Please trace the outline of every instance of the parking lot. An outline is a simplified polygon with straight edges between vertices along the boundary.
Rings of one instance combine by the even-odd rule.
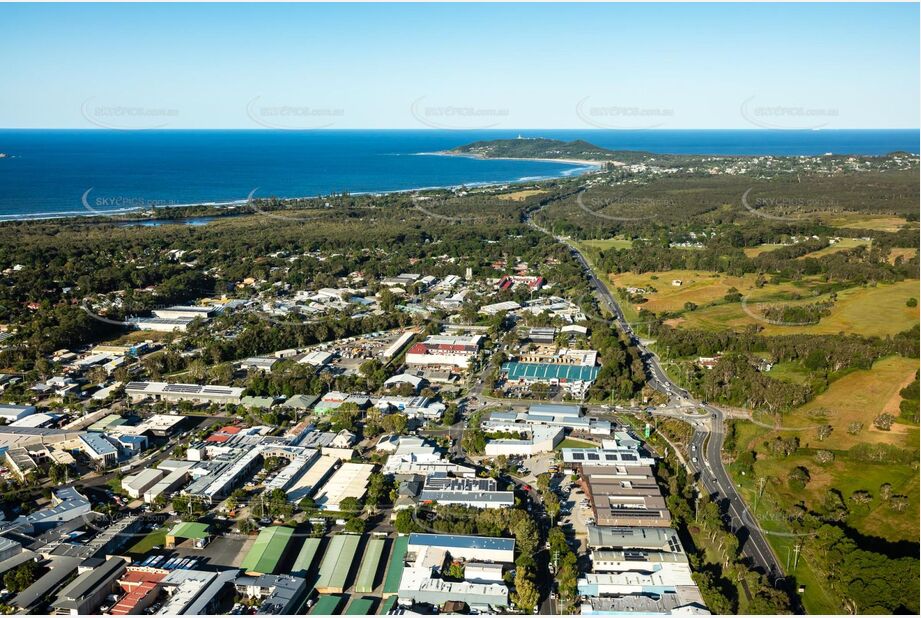
[[[202,549],[195,549],[191,543],[185,543],[175,549],[176,553],[183,556],[203,559],[203,563],[198,566],[215,567],[238,567],[255,541],[256,536],[246,537],[239,535],[226,535],[217,538]]]
[[[559,522],[561,526],[571,526],[575,537],[580,543],[580,551],[586,551],[587,539],[587,525],[593,522],[593,514],[588,502],[587,498],[578,485],[571,485],[567,479],[563,484],[563,498],[561,502],[562,508]]]

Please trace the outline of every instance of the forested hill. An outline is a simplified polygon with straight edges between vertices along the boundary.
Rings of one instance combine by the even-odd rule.
[[[605,161],[616,161],[630,163],[646,161],[650,159],[675,161],[689,158],[673,155],[663,155],[642,151],[612,150],[600,147],[583,140],[577,140],[569,142],[545,138],[519,138],[484,141],[480,141],[458,147],[448,152],[452,154],[472,155],[487,158],[522,158],[567,159]]]

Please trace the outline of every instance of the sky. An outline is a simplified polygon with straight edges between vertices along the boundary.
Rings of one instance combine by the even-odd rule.
[[[0,128],[167,128],[171,129],[472,128],[750,129],[755,128],[915,128],[919,126],[919,4],[440,4],[306,4],[0,5]]]

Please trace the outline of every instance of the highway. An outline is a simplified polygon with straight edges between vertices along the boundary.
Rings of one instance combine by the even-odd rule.
[[[689,392],[672,382],[663,369],[657,356],[643,344],[626,319],[622,310],[608,288],[597,276],[585,256],[568,238],[557,236],[539,225],[529,216],[527,220],[530,225],[569,247],[574,257],[578,260],[602,301],[614,317],[614,322],[640,351],[646,368],[648,382],[651,387],[669,396],[671,402],[706,410],[707,416],[702,419],[692,419],[695,432],[692,440],[691,467],[699,476],[706,492],[723,507],[730,520],[731,527],[739,539],[741,554],[750,559],[754,567],[759,569],[773,580],[784,576],[780,563],[732,482],[723,464],[721,455],[724,436],[724,414],[722,410],[694,399]]]

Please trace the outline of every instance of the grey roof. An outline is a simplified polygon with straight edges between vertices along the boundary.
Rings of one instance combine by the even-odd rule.
[[[533,414],[566,415],[579,416],[581,409],[579,405],[549,404],[533,404],[529,406],[529,412]]]
[[[64,487],[54,492],[54,505],[17,518],[16,524],[34,525],[57,521],[62,522],[77,518],[91,511],[91,503],[73,487]]]
[[[81,605],[88,596],[108,579],[116,577],[118,573],[124,570],[126,563],[122,557],[111,557],[100,566],[83,572],[79,575],[69,584],[61,590],[56,600],[52,603],[53,607],[65,609],[79,609]]]
[[[96,454],[101,455],[113,454],[117,455],[118,452],[116,447],[103,436],[102,434],[90,432],[81,436],[80,439],[92,449]]]
[[[276,575],[267,574],[256,576],[241,576],[235,580],[236,585],[247,586],[256,586],[272,590],[265,598],[256,612],[261,615],[269,615],[287,613],[291,613],[291,603],[297,600],[306,587],[306,580],[301,577],[289,575]]]
[[[589,547],[600,547],[634,549],[659,549],[665,551],[679,552],[683,551],[676,532],[672,528],[660,527],[616,527],[587,525]]]
[[[23,550],[17,554],[0,562],[0,575],[10,570],[15,568],[24,563],[35,559],[36,555],[33,551],[27,550]]]
[[[189,615],[202,615],[206,614],[206,609],[209,604],[221,591],[228,582],[232,582],[240,571],[236,569],[219,571],[215,577],[196,597],[186,608],[183,613]]]
[[[47,595],[54,591],[66,579],[76,570],[81,561],[79,558],[63,557],[53,557],[50,563],[51,569],[13,599],[13,604],[19,608],[28,609],[32,607]]]

